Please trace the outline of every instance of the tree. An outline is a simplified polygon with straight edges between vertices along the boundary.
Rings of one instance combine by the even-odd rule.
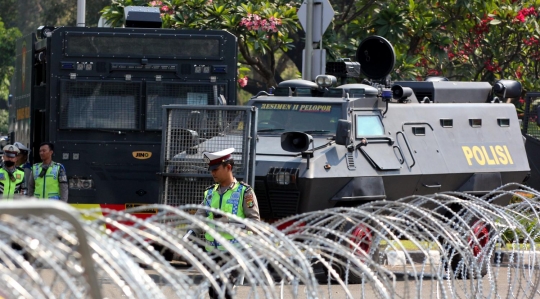
[[[358,1],[338,0],[332,3],[337,13],[333,30],[329,30],[325,36],[330,53],[335,56],[354,57],[356,48],[363,38],[375,34],[385,37],[393,44],[396,52],[397,60],[395,71],[392,75],[394,79],[421,79],[430,75],[442,75],[454,80],[494,81],[502,78],[520,80],[525,90],[534,90],[539,88],[540,59],[538,15],[538,1],[518,1],[514,0],[498,1],[489,0],[425,1],[376,1],[370,0]]]
[[[6,11],[0,12],[1,17],[9,17],[10,22],[8,27],[17,26],[24,35],[35,32],[38,27],[42,25],[55,26],[76,26],[77,10],[77,1],[71,0],[21,0],[17,1],[9,0],[0,0],[1,7],[6,8]],[[86,11],[85,22],[86,26],[92,27],[96,27],[100,16],[99,11],[106,5],[110,3],[110,0],[93,0],[91,1],[86,1]],[[13,20],[18,20],[17,23],[13,23]]]
[[[0,0],[0,7],[2,8],[0,11],[0,19],[3,21],[6,28],[16,27],[17,23],[17,0]]]
[[[3,22],[0,21],[0,100],[7,100],[9,93],[10,80],[13,74],[14,69],[13,67],[15,56],[15,51],[16,41],[21,35],[17,28],[6,29]],[[0,132],[5,133],[7,132],[7,111],[3,110],[0,110]]]
[[[290,49],[293,41],[289,36],[298,30],[299,26],[296,14],[296,6],[284,0],[273,1],[253,0],[248,2],[240,0],[190,0],[154,1],[118,0],[102,10],[104,17],[114,26],[120,26],[123,22],[123,7],[128,6],[149,6],[160,7],[164,28],[226,29],[238,38],[240,55],[239,59],[240,63],[246,65],[263,78],[266,87],[277,85],[275,75],[277,67],[276,54],[280,51],[286,52]],[[245,80],[242,68],[239,80]],[[241,85],[246,81],[240,81]]]
[[[6,29],[4,26],[3,22],[0,21],[0,99],[7,99],[10,80],[10,78],[13,73],[13,67],[15,56],[15,45],[16,41],[21,35],[18,29],[14,28]]]

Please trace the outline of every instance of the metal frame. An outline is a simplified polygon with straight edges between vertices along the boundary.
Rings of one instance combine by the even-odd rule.
[[[255,166],[257,126],[257,111],[256,107],[248,106],[217,106],[205,105],[201,106],[173,105],[163,105],[162,145],[160,163],[160,187],[159,185],[160,203],[168,204],[163,199],[168,197],[168,193],[167,178],[174,177],[201,177],[200,173],[195,174],[185,173],[170,173],[167,169],[167,161],[172,158],[169,146],[171,143],[169,131],[172,124],[172,120],[169,113],[173,110],[179,110],[190,111],[194,110],[203,111],[243,111],[245,115],[243,120],[242,143],[243,152],[241,152],[243,164],[240,172],[247,184],[254,186],[255,180]],[[200,157],[202,161],[202,153],[196,153],[201,155]],[[209,174],[205,174],[204,177],[209,177]],[[207,140],[214,138],[220,136],[216,136]]]
[[[90,248],[85,230],[79,220],[80,216],[76,210],[67,204],[57,201],[29,200],[18,200],[14,201],[3,201],[1,204],[1,214],[7,214],[15,216],[22,217],[29,215],[41,216],[48,215],[53,215],[71,224],[73,227],[79,241],[78,251],[81,255],[81,262],[84,268],[85,276],[90,287],[89,292],[90,297],[94,299],[101,299],[101,289],[97,277],[92,256],[93,251]]]

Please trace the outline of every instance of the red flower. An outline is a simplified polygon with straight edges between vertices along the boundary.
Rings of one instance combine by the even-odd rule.
[[[243,77],[245,78],[240,78],[239,77],[238,82],[241,88],[242,86],[242,88],[245,87],[248,83],[248,77],[246,76]]]

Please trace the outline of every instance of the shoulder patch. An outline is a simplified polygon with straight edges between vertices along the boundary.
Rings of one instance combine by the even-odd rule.
[[[254,206],[253,194],[252,192],[248,192],[245,196],[246,207],[247,206],[249,208],[253,208]]]
[[[253,189],[252,188],[251,186],[246,183],[242,181],[240,181],[239,184],[243,185],[246,189],[246,191],[249,190]]]
[[[216,185],[217,184],[212,184],[214,185],[211,185],[205,188],[205,190],[209,190],[214,188]]]

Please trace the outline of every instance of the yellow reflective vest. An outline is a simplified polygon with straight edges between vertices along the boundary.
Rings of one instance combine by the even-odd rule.
[[[41,199],[60,199],[60,190],[59,179],[60,171],[63,166],[60,163],[52,162],[49,166],[44,176],[42,177],[38,177],[42,170],[42,163],[37,163],[33,165],[32,170],[33,175],[35,183],[34,196]]]
[[[15,178],[15,182],[10,179],[9,173],[4,167],[0,167],[0,186],[2,194],[2,199],[8,199],[13,200],[14,194],[18,194],[21,192],[22,186],[24,179],[24,172],[16,167],[13,173],[13,177]]]
[[[241,218],[245,218],[243,207],[244,194],[247,189],[246,186],[239,182],[236,182],[235,186],[231,189],[227,190],[224,194],[220,195],[218,191],[219,184],[217,184],[205,191],[204,195],[205,197],[204,204],[209,207],[215,208],[227,213],[233,214]],[[205,237],[207,243],[205,248],[207,251],[211,251],[215,249],[222,250],[226,250],[212,235],[206,232]],[[233,236],[226,232],[219,232],[223,237],[233,244],[239,244]],[[214,216],[212,212],[207,212],[208,219],[214,219]],[[210,226],[214,228],[211,224]]]

